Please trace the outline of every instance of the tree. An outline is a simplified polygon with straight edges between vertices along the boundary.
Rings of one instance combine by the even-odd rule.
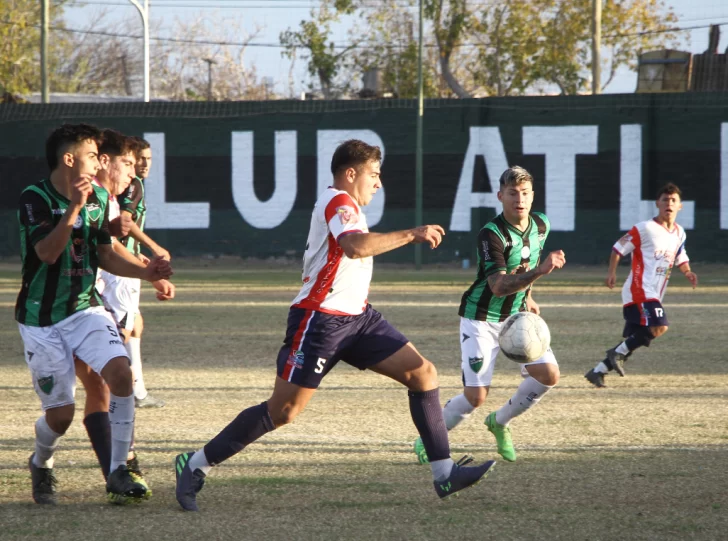
[[[591,78],[591,32],[592,0],[513,0],[484,8],[474,29],[474,37],[478,45],[478,60],[469,66],[474,80],[484,85],[488,93],[495,95],[523,94],[540,84],[556,85],[562,94],[573,94],[587,90]],[[602,60],[607,76],[601,83],[603,87],[609,84],[620,67],[635,69],[639,53],[646,50],[663,48],[674,42],[675,34],[667,31],[676,20],[674,13],[658,0],[606,0],[602,16],[602,47],[608,51]]]
[[[307,51],[308,69],[310,75],[318,78],[321,90],[325,99],[332,99],[336,90],[345,90],[349,87],[348,79],[337,81],[337,77],[346,67],[347,54],[356,47],[356,43],[343,48],[337,48],[333,41],[329,41],[332,23],[338,22],[341,14],[351,14],[355,8],[353,2],[349,0],[334,0],[330,5],[328,0],[322,0],[321,6],[316,10],[310,12],[311,20],[301,20],[298,32],[288,29],[280,34],[280,41],[285,49],[283,54],[290,58],[294,58],[297,50],[302,49]]]

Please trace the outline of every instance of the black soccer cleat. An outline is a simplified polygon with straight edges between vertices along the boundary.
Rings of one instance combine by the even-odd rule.
[[[464,466],[473,460],[468,456],[466,460],[462,460],[453,466],[449,477],[443,481],[434,481],[434,487],[437,494],[441,499],[446,499],[469,487],[474,486],[487,476],[493,468],[495,464],[495,460],[490,460],[480,465],[468,467]]]
[[[130,503],[137,503],[147,498],[148,487],[137,481],[125,465],[119,465],[116,470],[110,473],[106,487],[108,501],[113,504],[122,505]]]
[[[617,352],[616,347],[606,351],[607,359],[613,368],[621,377],[625,377],[624,363],[628,357],[625,355]]]
[[[33,463],[34,453],[30,456],[29,463],[29,469],[31,474],[32,484],[32,493],[33,499],[37,504],[56,505],[57,501],[56,496],[56,489],[57,481],[54,475],[52,468],[42,468],[38,467]]]
[[[176,491],[176,499],[185,511],[199,511],[196,501],[196,496],[204,485],[206,475],[199,469],[191,470],[189,464],[189,460],[194,454],[194,452],[178,454],[175,459]]]
[[[606,388],[607,386],[605,383],[605,374],[600,372],[595,372],[595,369],[590,369],[584,376],[588,381],[598,388]]]
[[[146,492],[142,499],[148,499],[152,497],[152,492],[143,476],[136,453],[134,452],[133,458],[127,460],[127,469],[131,476],[132,480],[140,484],[146,488]]]

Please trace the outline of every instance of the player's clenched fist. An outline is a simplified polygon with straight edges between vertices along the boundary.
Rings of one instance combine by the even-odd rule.
[[[154,257],[150,261],[145,269],[145,274],[144,279],[150,282],[153,282],[164,279],[168,279],[173,273],[170,263],[168,261],[158,257]]]
[[[539,266],[541,270],[544,274],[550,274],[554,269],[558,269],[562,268],[565,264],[565,255],[562,250],[558,250],[550,253]]]
[[[441,242],[445,232],[441,226],[437,225],[423,225],[425,226],[420,226],[411,230],[414,235],[414,239],[412,242],[416,244],[423,243],[428,243],[432,249],[437,248]]]
[[[122,213],[121,215],[114,219],[109,222],[109,225],[111,233],[114,237],[126,237],[130,232],[133,221],[131,217],[128,213]]]
[[[72,182],[71,187],[71,202],[83,206],[85,204],[88,197],[94,191],[91,183],[92,177],[88,175],[82,175]]]

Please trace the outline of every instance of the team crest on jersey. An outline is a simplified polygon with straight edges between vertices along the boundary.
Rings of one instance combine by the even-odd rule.
[[[101,212],[101,206],[96,203],[88,203],[85,207],[88,214],[92,221],[96,221],[100,218]]]
[[[71,254],[72,258],[75,263],[80,263],[84,261],[84,258],[88,252],[88,247],[85,242],[83,238],[77,238],[73,239],[71,247]]]
[[[529,258],[531,254],[530,247],[528,246],[523,246],[521,250],[521,259],[527,259]]]
[[[54,376],[50,376],[38,378],[37,382],[39,387],[45,394],[49,395],[54,387]]]
[[[82,215],[78,215],[74,223],[73,228],[76,229],[80,229],[83,225],[83,218],[80,216]]]
[[[336,207],[336,212],[342,225],[350,224],[355,223],[359,220],[355,209],[350,206],[345,206]]]
[[[480,372],[483,366],[484,362],[484,357],[469,357],[468,359],[470,367],[473,371],[473,372],[478,373]]]

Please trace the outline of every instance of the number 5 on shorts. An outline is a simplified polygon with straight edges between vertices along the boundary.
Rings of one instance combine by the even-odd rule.
[[[315,373],[320,374],[323,372],[324,366],[327,361],[327,359],[321,358],[319,358],[317,362],[317,367],[314,371]]]

